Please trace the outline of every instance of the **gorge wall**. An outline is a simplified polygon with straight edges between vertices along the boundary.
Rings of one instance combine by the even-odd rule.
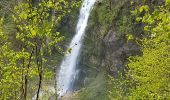
[[[108,91],[108,87],[109,87],[107,83],[108,78],[108,74],[114,77],[118,77],[120,75],[124,75],[126,68],[125,68],[127,60],[128,57],[131,56],[140,54],[140,49],[138,45],[132,40],[127,40],[128,35],[131,35],[135,37],[140,37],[140,35],[144,33],[141,31],[142,25],[137,23],[136,24],[135,17],[131,15],[131,11],[134,7],[129,4],[131,4],[131,0],[111,0],[110,2],[105,0],[98,0],[92,12],[91,12],[87,28],[85,35],[82,51],[80,57],[79,66],[80,70],[79,77],[75,83],[75,87],[78,91],[70,95],[63,97],[67,100],[67,98],[75,100],[107,100],[109,99],[107,95]]]

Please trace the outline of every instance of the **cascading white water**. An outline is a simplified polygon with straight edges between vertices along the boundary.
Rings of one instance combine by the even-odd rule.
[[[83,37],[84,35],[88,20],[91,9],[93,6],[96,0],[84,0],[84,1],[81,8],[79,18],[76,29],[76,33],[69,46],[69,48],[71,48],[72,49],[70,54],[66,55],[61,64],[59,72],[57,78],[57,92],[59,95],[59,96],[63,95],[68,92],[71,91],[72,87],[71,85],[74,80],[76,76],[76,65],[79,54],[81,49]]]

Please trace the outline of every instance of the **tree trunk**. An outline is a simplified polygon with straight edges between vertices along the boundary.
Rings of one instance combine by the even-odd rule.
[[[110,1],[110,11],[112,8],[112,0],[108,0]]]
[[[43,72],[42,74],[43,70],[43,68],[42,70],[43,66],[42,62],[43,64],[41,53],[40,54],[41,50],[41,44],[40,47],[37,43],[36,50],[36,55],[37,65],[39,76],[39,81],[38,85],[37,96],[36,100],[40,99],[39,98],[39,95],[42,83],[42,76]],[[38,43],[37,39],[36,42]]]
[[[27,71],[25,77],[25,87],[24,91],[25,89],[24,96],[24,100],[28,99],[27,98],[27,91],[28,79],[28,71],[30,67],[31,63],[31,60],[33,55],[34,49],[32,49],[31,54],[29,58],[29,61],[27,67]]]

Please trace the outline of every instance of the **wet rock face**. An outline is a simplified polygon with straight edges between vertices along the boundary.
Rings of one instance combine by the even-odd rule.
[[[121,37],[116,35],[118,34],[114,31],[112,30],[111,29],[103,39],[102,38],[103,45],[106,49],[107,50],[112,50],[109,52],[112,52],[119,49],[121,45],[122,46],[125,42],[125,40]]]
[[[130,56],[139,54],[139,50],[140,50],[139,46],[137,45],[132,41],[127,41],[125,37],[126,36],[119,36],[117,35],[118,33],[112,30],[110,30],[107,35],[103,38],[102,43],[103,48],[104,46],[102,54],[103,56],[104,54],[103,59],[104,65],[101,65],[107,67],[107,69],[110,73],[111,74],[114,76],[115,76],[119,73],[117,72],[120,71],[123,73],[125,69],[125,65],[128,57]]]
[[[86,75],[88,78],[88,74],[89,74],[87,70],[89,70],[96,69],[95,72],[99,73],[101,71],[97,70],[97,69],[101,69],[101,68],[108,71],[110,75],[117,77],[119,71],[120,72],[123,74],[125,70],[125,66],[127,61],[127,59],[129,56],[136,55],[140,54],[140,49],[138,45],[133,41],[127,41],[126,37],[122,34],[117,32],[116,30],[110,29],[106,35],[101,38],[95,38],[98,37],[98,33],[102,31],[100,30],[95,30],[94,28],[94,30],[87,34],[88,41],[90,41],[90,44],[86,44],[86,41],[84,45],[85,46],[82,51],[81,60],[81,64],[86,71]],[[96,75],[92,76],[95,77],[95,76]],[[100,29],[102,29],[101,27]],[[92,49],[89,49],[90,48]]]

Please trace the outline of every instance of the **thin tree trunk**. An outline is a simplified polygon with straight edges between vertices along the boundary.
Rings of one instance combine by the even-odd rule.
[[[110,1],[110,11],[112,8],[112,0],[108,0]]]
[[[38,87],[37,96],[36,100],[38,100],[41,87],[42,83],[42,65],[39,66],[41,66],[39,74],[39,83]],[[41,63],[42,63],[42,62],[41,61]]]
[[[21,91],[20,98],[23,99],[24,97],[24,92],[25,94],[24,89],[24,70],[23,72],[25,64],[24,62],[25,62],[24,58],[23,60],[22,73],[22,82]]]
[[[34,47],[31,52],[31,54],[29,58],[28,66],[27,67],[27,71],[25,77],[25,86],[24,99],[25,100],[27,99],[27,91],[28,79],[28,71],[30,67],[31,63],[31,61],[34,51]]]
[[[37,43],[36,50],[36,57],[37,63],[36,61],[39,75],[39,80],[38,87],[36,100],[40,99],[39,98],[39,95],[41,87],[42,81],[42,59],[40,55],[40,51],[41,47],[40,45],[39,47]],[[38,41],[35,42],[38,43]],[[36,40],[37,40],[37,39],[36,38]]]

